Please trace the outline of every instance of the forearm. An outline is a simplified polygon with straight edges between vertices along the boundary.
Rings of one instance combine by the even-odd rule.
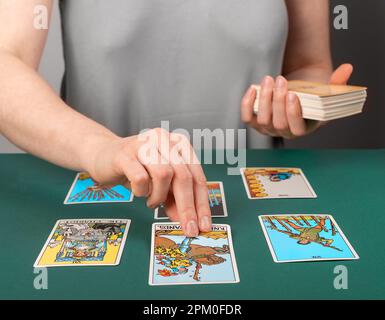
[[[311,65],[309,66],[305,66],[299,69],[291,71],[284,75],[288,80],[302,80],[316,82],[324,83],[328,83],[331,75],[332,73],[332,67],[327,66],[323,66]]]
[[[13,55],[0,49],[0,132],[12,142],[25,151],[64,167],[76,170],[87,170],[87,157],[95,144],[117,138],[112,132],[99,124],[77,112],[65,104],[39,75],[36,71],[29,67]]]

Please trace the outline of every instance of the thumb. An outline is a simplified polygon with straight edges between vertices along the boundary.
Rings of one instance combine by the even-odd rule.
[[[330,84],[343,85],[347,84],[347,83],[353,72],[353,66],[350,64],[343,64],[339,66],[332,74],[329,81]]]

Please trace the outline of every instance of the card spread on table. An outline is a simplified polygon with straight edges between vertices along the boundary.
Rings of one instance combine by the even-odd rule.
[[[272,168],[257,167],[253,168],[242,168],[241,171],[243,181],[249,199],[264,199],[287,198],[316,198],[316,195],[301,169],[297,168]]]
[[[319,214],[314,215],[304,214],[298,214],[294,215],[266,215],[258,216],[267,242],[274,261],[278,263],[308,261],[337,260],[348,260],[359,259],[359,257],[331,215]]]
[[[101,203],[116,202],[131,202],[133,199],[133,193],[128,189],[121,185],[109,186],[102,186],[95,182],[88,173],[82,172],[77,174],[73,183],[65,199],[64,204],[70,205],[71,204]]]
[[[119,264],[126,239],[131,220],[123,219],[73,219],[71,220],[58,220],[55,225],[36,261],[33,267],[81,266],[111,266]]]
[[[239,277],[232,243],[230,226],[222,224],[213,224],[210,232],[201,232],[198,237],[185,237],[179,223],[154,223],[152,230],[152,239],[150,260],[149,285],[171,285],[194,284],[234,283],[239,282]]]
[[[211,211],[211,217],[227,217],[227,210],[225,196],[224,192],[223,183],[218,181],[219,182],[207,182],[208,193],[209,203]],[[164,206],[159,206],[161,207],[156,208],[154,214],[154,219],[168,219]]]

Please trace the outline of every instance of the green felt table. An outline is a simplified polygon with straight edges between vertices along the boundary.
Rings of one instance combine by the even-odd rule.
[[[76,173],[55,166],[28,155],[0,155],[0,243],[0,298],[41,299],[203,299],[385,299],[385,250],[384,246],[385,226],[385,150],[250,150],[247,154],[247,166],[292,166],[302,168],[317,194],[318,199],[248,200],[240,176],[228,176],[226,165],[204,165],[208,180],[223,181],[226,194],[229,218],[216,218],[214,222],[231,224],[234,246],[241,282],[236,284],[152,287],[148,285],[149,255],[153,212],[146,208],[144,200],[137,198],[132,203],[65,206],[63,201]],[[52,268],[48,269],[48,290],[35,290],[33,284],[33,264],[57,219],[70,218],[108,218],[132,218],[131,225],[120,265],[115,267],[82,267]],[[275,264],[272,259],[258,221],[258,214],[274,214],[279,213],[331,213],[360,256],[360,260]],[[348,290],[336,290],[332,284],[336,275],[332,272],[337,265],[345,265],[348,270]]]

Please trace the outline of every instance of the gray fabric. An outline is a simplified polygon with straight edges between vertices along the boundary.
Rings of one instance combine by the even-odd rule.
[[[77,110],[103,124],[121,136],[137,134],[140,129],[159,127],[161,120],[169,120],[172,128],[183,128],[190,131],[194,128],[222,129],[243,127],[240,118],[240,100],[249,84],[259,82],[265,74],[275,75],[280,74],[287,33],[287,15],[284,0],[61,0],[61,8],[66,74],[63,82],[66,101]],[[249,146],[261,146],[267,140],[250,133]]]

